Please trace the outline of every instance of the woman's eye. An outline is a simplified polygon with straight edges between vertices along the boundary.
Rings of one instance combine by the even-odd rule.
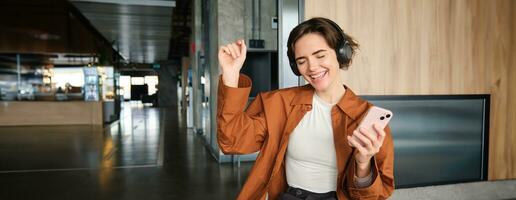
[[[297,65],[301,65],[305,63],[305,61],[299,61],[298,60]]]
[[[318,55],[317,58],[324,58],[326,56],[324,55]]]

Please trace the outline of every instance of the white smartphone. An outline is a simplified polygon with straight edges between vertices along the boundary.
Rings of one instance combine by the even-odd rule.
[[[373,127],[373,123],[374,125],[375,123],[380,125],[382,129],[384,129],[392,118],[393,117],[393,113],[389,110],[375,106],[372,106],[367,112],[365,116],[360,123],[358,127],[362,127],[366,129],[366,131],[372,133],[376,133],[376,132]]]

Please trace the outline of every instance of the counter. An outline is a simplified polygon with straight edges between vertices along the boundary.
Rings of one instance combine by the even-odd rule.
[[[103,102],[97,101],[93,101],[89,102],[85,101],[0,101],[0,126],[13,126],[36,125],[103,125]]]

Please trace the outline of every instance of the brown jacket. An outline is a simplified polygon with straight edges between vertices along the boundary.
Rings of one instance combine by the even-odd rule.
[[[225,86],[220,77],[218,89],[217,121],[218,129],[218,143],[221,150],[227,154],[247,154],[260,151],[253,167],[237,199],[242,200],[251,200],[268,198],[273,200],[278,198],[279,194],[285,191],[287,187],[284,159],[290,133],[294,130],[307,111],[311,110],[312,100],[314,89],[309,85],[283,89],[268,92],[260,93],[246,109],[247,102],[251,87],[251,79],[241,73],[237,89]],[[366,112],[372,104],[356,96],[350,89],[346,88],[346,92],[342,98],[332,109],[331,113],[334,139],[337,157],[338,179],[337,193],[338,199],[387,199],[394,190],[393,163],[394,154],[392,137],[389,127],[385,129],[386,137],[379,153],[375,155],[372,165],[373,173],[373,184],[366,188],[356,188],[354,184],[354,156],[355,150],[348,145],[346,135],[351,135]]]

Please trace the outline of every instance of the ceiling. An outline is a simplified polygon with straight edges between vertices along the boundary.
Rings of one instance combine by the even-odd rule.
[[[172,0],[69,0],[89,21],[108,41],[112,42],[113,48],[119,52],[127,63],[139,63],[146,64],[155,63],[169,59],[169,47],[173,38],[172,32],[173,8],[176,7],[176,1]]]

